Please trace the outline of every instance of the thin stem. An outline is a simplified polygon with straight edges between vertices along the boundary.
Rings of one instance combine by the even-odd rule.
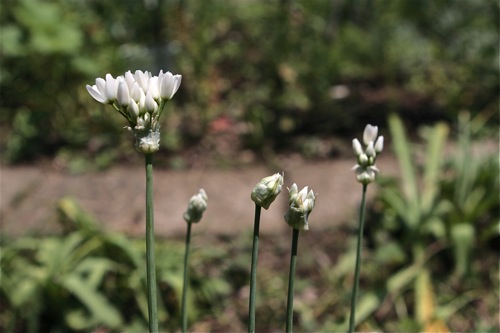
[[[251,333],[255,332],[255,303],[256,285],[257,263],[258,254],[259,236],[259,231],[261,210],[261,206],[255,204],[255,208],[254,227],[253,236],[252,259],[251,266],[250,289],[249,312],[249,325],[248,332]]]
[[[187,229],[185,245],[184,267],[183,284],[182,301],[181,306],[182,328],[182,332],[187,332],[187,317],[186,304],[188,285],[188,269],[189,271],[188,262],[190,248],[191,228],[192,223],[187,223]]]
[[[154,219],[153,196],[153,175],[152,154],[145,154],[146,178],[146,250],[147,272],[148,305],[149,327],[149,332],[154,333],[158,332],[157,303],[157,297],[156,274],[155,265],[154,242]]]
[[[349,323],[349,333],[354,332],[355,324],[355,319],[356,305],[358,293],[359,281],[360,266],[362,245],[363,232],[364,226],[365,204],[367,184],[363,184],[362,201],[361,201],[359,219],[359,221],[357,247],[356,259],[354,279],[354,284],[352,293],[351,298],[351,309]]]
[[[295,271],[297,256],[299,229],[294,228],[293,231],[291,250],[290,268],[289,277],[288,293],[287,306],[286,332],[288,333],[292,332],[293,324],[293,307],[294,291]]]

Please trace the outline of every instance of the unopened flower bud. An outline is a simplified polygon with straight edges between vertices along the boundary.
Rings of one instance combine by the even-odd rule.
[[[365,144],[366,145],[367,145],[371,142],[373,142],[376,140],[378,132],[378,128],[377,126],[373,126],[369,124],[367,125],[366,126],[363,135],[363,140]]]
[[[374,147],[373,141],[370,141],[365,151],[367,156],[370,157],[375,157],[376,155]]]
[[[188,204],[188,207],[186,211],[183,216],[185,221],[188,223],[196,223],[200,221],[202,217],[204,211],[206,210],[208,197],[206,193],[203,189],[200,189],[198,194],[194,195],[190,200]]]
[[[156,101],[160,98],[160,94],[158,84],[158,77],[156,76],[152,76],[154,77],[149,78],[149,85],[148,83],[149,88],[149,92],[151,92],[152,98]]]
[[[115,78],[112,77],[111,74],[107,74],[106,77],[105,96],[108,101],[111,102],[115,101],[117,96],[117,92],[118,86]]]
[[[158,105],[154,99],[153,98],[151,91],[148,91],[146,95],[145,103],[145,107],[146,109],[149,113],[153,113],[158,109]]]
[[[141,100],[141,96],[144,94],[141,89],[137,83],[138,82],[133,82],[130,92],[130,95],[133,100],[137,103]]]
[[[118,104],[123,107],[127,107],[130,103],[130,97],[129,90],[127,84],[124,80],[120,80],[119,85],[118,83],[117,100]]]
[[[136,121],[139,116],[140,112],[138,104],[132,99],[130,102],[128,109],[129,114],[130,114],[132,119]]]
[[[367,155],[364,153],[362,153],[362,154],[358,156],[358,163],[361,165],[365,165],[367,164],[369,160]]]
[[[363,154],[363,149],[361,144],[358,139],[353,139],[352,143],[353,149],[356,155],[357,156],[361,156],[359,155]]]
[[[274,175],[263,178],[260,182],[256,184],[251,194],[251,198],[255,203],[257,205],[267,210],[271,204],[276,198],[282,190],[283,180],[283,176],[279,173],[274,174]]]
[[[374,148],[376,153],[378,154],[382,152],[383,151],[384,143],[384,138],[383,136],[379,136],[376,141],[375,144]]]
[[[300,192],[297,192],[297,185],[293,184],[289,191],[289,204],[290,206],[288,211],[284,217],[286,222],[293,228],[299,230],[309,230],[308,223],[308,217],[314,208],[316,196],[312,190],[308,191],[308,186],[304,187]]]

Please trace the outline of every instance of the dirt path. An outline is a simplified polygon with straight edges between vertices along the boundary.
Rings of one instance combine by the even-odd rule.
[[[4,167],[0,168],[1,193],[0,199],[2,232],[8,235],[19,235],[28,232],[50,233],[57,230],[56,207],[59,199],[68,196],[74,198],[82,208],[102,222],[108,230],[122,231],[134,235],[143,234],[145,216],[144,209],[145,175],[142,167],[124,168],[114,168],[104,172],[72,175],[30,167]],[[261,178],[281,170],[269,170],[262,166],[235,170],[206,170],[170,171],[154,169],[155,215],[156,231],[158,235],[170,236],[183,234],[186,228],[182,216],[189,198],[202,187],[208,192],[209,205],[202,221],[196,228],[197,232],[231,234],[252,229],[253,223],[254,206],[249,197],[253,187]],[[351,168],[354,164],[353,159],[308,163],[304,161],[290,159],[279,164],[289,166],[285,171],[285,186],[289,187],[295,181],[300,188],[307,185],[319,194],[315,208],[310,217],[310,228],[327,228],[332,224],[355,222],[356,209],[360,199],[360,185],[356,183]],[[285,189],[268,211],[263,211],[261,222],[261,232],[266,233],[287,228],[283,218],[287,205],[288,193]],[[395,175],[397,169],[394,158],[385,154],[376,163],[385,175]],[[373,195],[375,186],[369,189],[369,196]]]

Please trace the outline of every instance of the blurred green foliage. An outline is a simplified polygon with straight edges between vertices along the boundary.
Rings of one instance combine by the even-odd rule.
[[[2,259],[0,265],[1,282],[0,293],[0,329],[4,332],[88,332],[105,328],[113,332],[135,332],[147,330],[147,294],[145,274],[145,244],[143,240],[134,240],[119,234],[108,233],[100,229],[94,218],[82,211],[72,199],[64,198],[58,203],[59,219],[63,231],[62,235],[39,237],[27,235],[14,240],[1,239]],[[159,241],[156,247],[158,287],[160,296],[158,315],[162,328],[171,331],[176,329],[180,320],[179,306],[182,289],[182,272],[183,244],[179,241]],[[230,286],[223,278],[199,267],[190,281],[192,291],[187,303],[192,318],[212,313],[217,307],[211,307],[211,302],[227,294]],[[192,265],[200,265],[200,260],[210,262],[214,256],[196,252],[192,257]]]
[[[360,130],[366,122],[383,123],[387,114],[394,111],[415,122],[425,122],[436,119],[453,120],[458,111],[465,109],[474,113],[497,109],[498,75],[498,2],[491,0],[440,0],[424,4],[402,0],[311,1],[303,0],[262,1],[230,1],[148,0],[142,1],[4,0],[0,15],[1,47],[0,82],[1,104],[1,148],[5,162],[29,161],[41,157],[55,158],[63,164],[79,156],[103,166],[134,156],[130,136],[121,129],[120,117],[91,99],[83,87],[109,72],[118,75],[129,69],[170,70],[184,75],[180,91],[168,107],[174,110],[163,118],[162,144],[165,152],[176,152],[195,146],[216,150],[209,142],[219,119],[227,119],[241,149],[250,148],[256,151],[290,148],[298,136],[343,137],[352,130]]]

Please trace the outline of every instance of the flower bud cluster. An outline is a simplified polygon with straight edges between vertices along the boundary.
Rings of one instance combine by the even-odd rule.
[[[283,181],[283,175],[279,173],[274,174],[274,175],[263,178],[254,188],[251,194],[251,198],[255,203],[257,205],[267,210],[271,204],[276,198],[282,189]]]
[[[117,111],[126,118],[129,124],[126,128],[132,131],[136,137],[136,148],[143,153],[151,153],[159,150],[159,119],[166,101],[172,98],[180,86],[182,75],[174,75],[169,72],[164,73],[161,70],[157,76],[152,76],[151,72],[138,70],[133,73],[129,71],[115,78],[110,74],[106,74],[105,79],[101,78],[97,78],[94,86],[86,85],[87,90],[94,99],[103,104],[110,104]]]
[[[185,221],[188,223],[196,223],[200,221],[202,217],[203,212],[206,210],[208,197],[204,189],[200,189],[198,194],[192,196],[188,204],[188,207],[186,211],[183,216]]]
[[[378,136],[378,127],[368,124],[365,128],[363,135],[363,142],[365,146],[364,151],[362,145],[358,139],[353,139],[352,143],[353,145],[353,149],[357,157],[358,164],[352,167],[356,174],[357,181],[365,185],[374,181],[377,174],[378,174],[379,170],[375,165],[377,154],[382,153],[384,142],[384,136]]]
[[[312,190],[308,191],[308,186],[304,187],[299,193],[296,183],[295,182],[289,190],[289,209],[285,216],[285,220],[292,228],[300,230],[309,230],[308,223],[308,217],[314,207],[315,203],[316,196]]]

